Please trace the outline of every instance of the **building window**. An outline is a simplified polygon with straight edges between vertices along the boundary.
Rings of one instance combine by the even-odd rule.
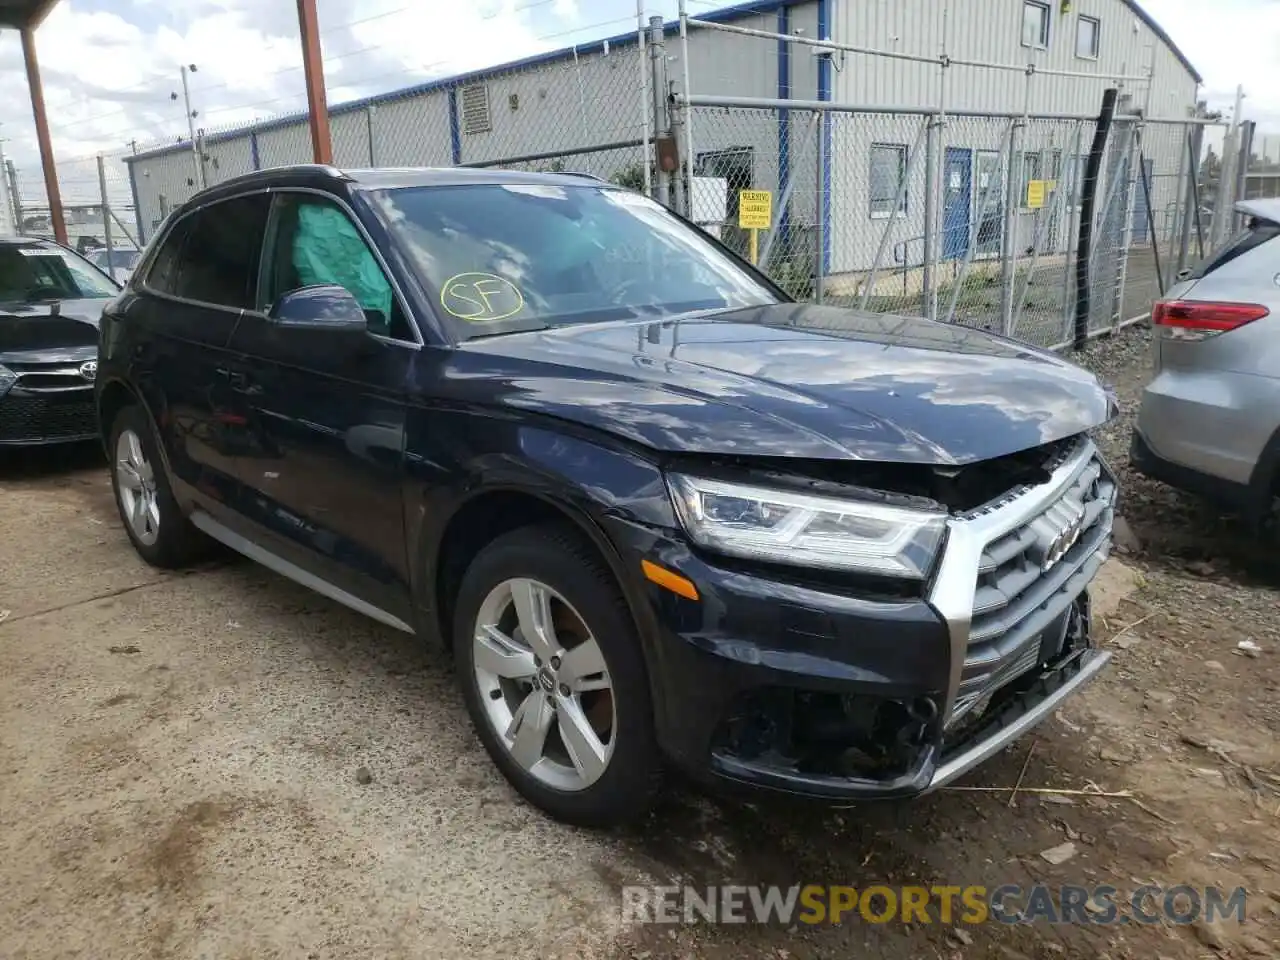
[[[870,152],[869,171],[870,213],[872,217],[889,217],[893,211],[906,172],[907,158],[907,149],[905,145],[889,144],[872,144]],[[907,206],[905,190],[895,212],[899,215],[905,215]]]
[[[1048,4],[1039,0],[1024,0],[1022,31],[1022,45],[1029,47],[1044,49],[1049,46],[1050,24],[1050,8]]]
[[[488,87],[484,84],[472,84],[460,89],[462,130],[469,136],[492,130]]]
[[[1077,21],[1076,54],[1077,58],[1092,59],[1098,59],[1100,46],[1100,21],[1096,18],[1081,15]]]

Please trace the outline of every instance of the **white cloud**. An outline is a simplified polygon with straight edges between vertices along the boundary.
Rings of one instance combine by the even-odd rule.
[[[1159,22],[1204,78],[1203,95],[1213,109],[1222,109],[1227,116],[1233,107],[1236,85],[1243,84],[1247,95],[1243,117],[1257,121],[1261,132],[1280,133],[1280,85],[1276,81],[1276,70],[1280,60],[1280,3],[1270,0],[1140,0],[1141,5]]]

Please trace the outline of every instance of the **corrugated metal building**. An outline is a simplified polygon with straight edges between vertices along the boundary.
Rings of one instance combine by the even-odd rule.
[[[814,47],[700,28],[688,36],[690,93],[884,107],[884,113],[835,113],[822,123],[806,110],[699,108],[691,112],[696,173],[727,177],[730,186],[782,191],[791,179],[790,225],[809,228],[824,220],[828,274],[868,268],[887,222],[893,246],[906,250],[923,235],[922,173],[914,175],[904,204],[895,212],[884,190],[905,172],[922,118],[892,108],[937,108],[942,97],[952,113],[1096,115],[1104,89],[1121,76],[1154,75],[1154,83],[1124,84],[1129,109],[1145,108],[1152,119],[1185,120],[1195,102],[1200,76],[1162,30],[1133,0],[762,0],[696,16],[727,25],[836,41],[903,55],[938,58],[945,29],[952,66],[844,52],[819,57]],[[335,161],[340,166],[497,165],[580,170],[613,179],[636,167],[647,121],[635,32],[330,108]],[[976,222],[980,188],[1001,171],[1000,147],[1008,119],[951,116],[942,140],[944,257],[960,257],[971,242],[981,256],[1000,249],[1002,208],[986,210],[995,232]],[[208,136],[202,142],[204,177],[210,184],[262,167],[309,160],[310,144],[304,115]],[[140,233],[149,238],[168,210],[195,192],[195,171],[189,142],[128,158]],[[1071,180],[1088,145],[1091,125],[1077,144],[1070,123],[1045,121],[1022,130],[1023,177]],[[1176,136],[1153,137],[1147,152],[1153,168],[1177,167],[1184,144],[1180,126]],[[677,24],[666,24],[668,69],[673,81],[683,77]],[[973,65],[969,61],[1077,72],[1090,77],[1039,76]],[[1152,202],[1162,209],[1177,206],[1176,183],[1153,189]],[[1019,241],[1030,239],[1035,219],[1025,210],[1015,220]],[[1056,228],[1049,247],[1064,250],[1072,241],[1067,228]],[[827,138],[819,162],[819,136]]]

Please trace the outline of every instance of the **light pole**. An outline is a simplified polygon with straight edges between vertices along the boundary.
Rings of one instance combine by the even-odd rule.
[[[194,176],[193,182],[197,189],[202,189],[206,186],[200,154],[200,150],[195,136],[194,120],[197,115],[191,106],[188,79],[188,74],[197,72],[197,67],[194,63],[180,66],[182,86],[182,93],[185,109],[191,147]],[[171,100],[177,101],[178,96],[177,92],[171,92]]]

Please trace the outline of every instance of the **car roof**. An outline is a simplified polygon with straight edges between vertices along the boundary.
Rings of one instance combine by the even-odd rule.
[[[40,244],[54,246],[61,246],[45,238],[14,235],[0,235],[0,245],[10,245],[14,246],[21,245]]]
[[[472,184],[508,184],[578,186],[589,184],[613,186],[602,179],[586,173],[542,173],[496,169],[484,169],[460,167],[418,167],[363,169],[359,168],[345,169],[320,164],[302,164],[255,171],[222,182],[197,193],[179,209],[188,209],[249,190],[288,186],[328,188],[344,185],[357,188],[376,189],[416,186],[452,186]]]
[[[1264,198],[1251,200],[1240,201],[1235,204],[1235,208],[1238,212],[1257,217],[1280,224],[1280,198]]]

